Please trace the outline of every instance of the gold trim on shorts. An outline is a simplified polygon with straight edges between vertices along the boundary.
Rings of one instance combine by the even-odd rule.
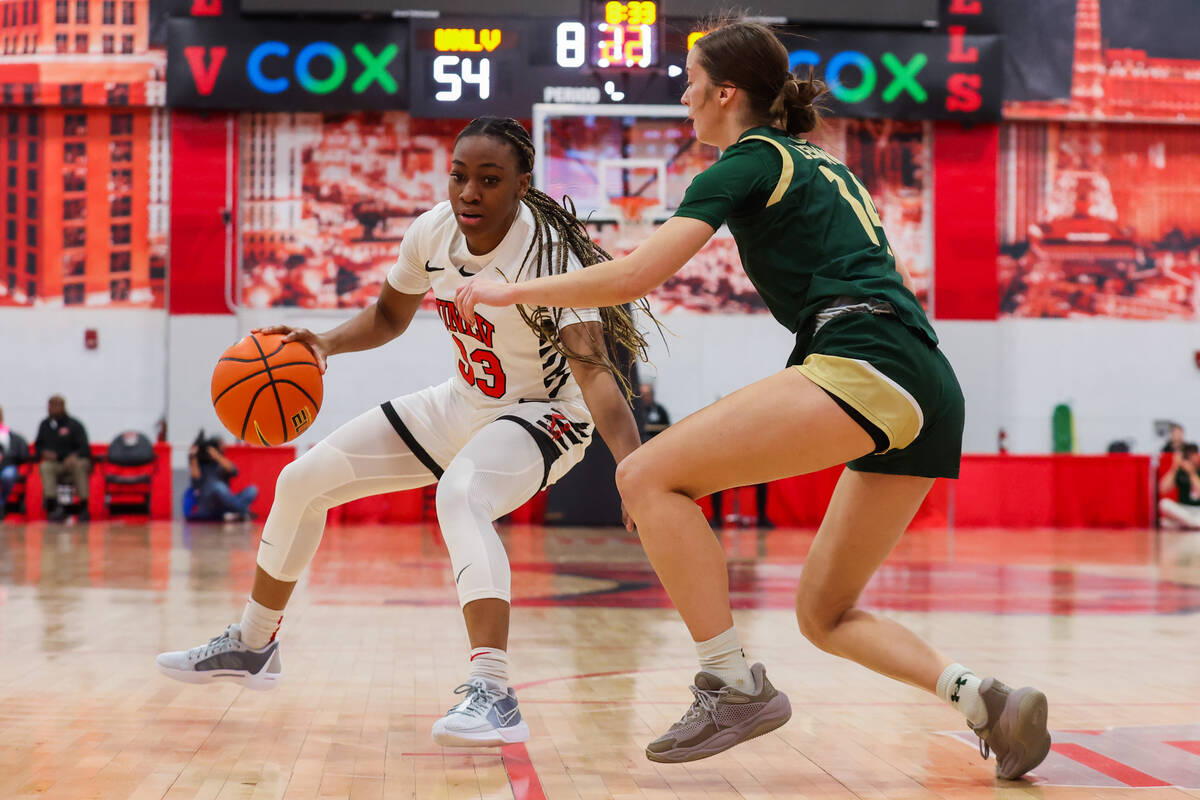
[[[905,448],[915,440],[923,427],[923,412],[914,397],[900,385],[866,361],[818,353],[807,356],[802,364],[792,366],[810,380],[847,403],[886,435],[890,445],[889,450]]]

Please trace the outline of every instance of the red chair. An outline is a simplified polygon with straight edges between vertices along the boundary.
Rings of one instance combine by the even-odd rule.
[[[126,431],[115,438],[109,445],[102,469],[106,509],[112,514],[124,512],[149,515],[154,475],[156,471],[156,458],[153,445],[148,437],[137,431]]]
[[[0,518],[10,513],[26,515],[26,501],[29,477],[34,467],[34,459],[32,450],[30,447],[23,462],[17,465],[17,477],[4,504],[4,511]]]
[[[27,462],[17,466],[17,477],[8,496],[5,500],[4,515],[11,513],[25,515],[28,479],[32,469],[32,464]]]

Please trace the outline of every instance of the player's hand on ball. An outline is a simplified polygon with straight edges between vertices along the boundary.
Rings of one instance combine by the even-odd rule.
[[[471,278],[456,289],[455,301],[461,315],[468,324],[474,325],[476,305],[484,305],[496,307],[500,307],[513,304],[511,297],[512,285],[481,278]]]
[[[251,332],[255,334],[276,334],[283,335],[285,342],[299,342],[307,346],[316,358],[320,372],[324,374],[327,368],[326,359],[329,354],[330,347],[321,335],[315,333],[308,329],[279,324],[265,327],[254,328]]]

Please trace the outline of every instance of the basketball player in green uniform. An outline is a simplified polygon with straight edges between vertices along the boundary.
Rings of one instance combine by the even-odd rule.
[[[699,39],[687,58],[688,87],[683,96],[699,140],[722,149],[721,159],[693,180],[676,214],[630,255],[575,273],[510,284],[475,280],[457,289],[457,303],[469,319],[476,305],[611,306],[644,296],[681,268],[724,223],[734,235],[745,270],[775,318],[797,336],[787,369],[725,397],[668,429],[621,461],[618,484],[647,554],[697,644],[701,667],[694,684],[695,703],[678,723],[646,748],[650,760],[672,762],[700,759],[783,725],[791,714],[787,699],[767,681],[762,665],[748,666],[733,626],[724,555],[695,500],[712,492],[846,464],[804,566],[795,601],[800,630],[817,647],[936,694],[964,714],[970,726],[997,757],[997,776],[1014,780],[1041,762],[1049,750],[1046,697],[1034,688],[1012,690],[994,678],[981,679],[898,623],[857,607],[857,598],[915,515],[935,478],[958,476],[964,415],[962,391],[901,265],[897,263],[868,192],[842,163],[801,137],[819,123],[813,103],[826,89],[819,81],[791,76],[786,50],[769,28],[734,22]]]

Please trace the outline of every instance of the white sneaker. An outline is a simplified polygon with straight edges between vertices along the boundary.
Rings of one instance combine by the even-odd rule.
[[[454,690],[456,694],[465,694],[466,698],[449,710],[445,716],[435,722],[432,729],[433,741],[442,746],[472,747],[477,746],[494,746],[527,741],[530,734],[528,726],[522,719],[515,692],[510,688],[505,691],[493,688],[482,678],[471,678],[468,682],[460,685]]]
[[[191,683],[208,683],[218,679],[230,679],[252,690],[269,690],[277,685],[282,670],[277,641],[273,641],[263,648],[254,651],[242,642],[239,623],[227,627],[226,631],[206,644],[189,650],[165,652],[157,656],[156,663],[162,673],[176,680]]]

